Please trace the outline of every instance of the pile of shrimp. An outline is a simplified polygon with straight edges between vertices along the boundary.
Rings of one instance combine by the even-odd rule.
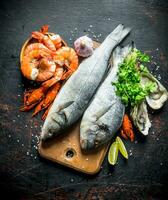
[[[78,67],[78,57],[74,49],[67,46],[60,36],[61,35],[55,34],[48,34],[48,24],[41,27],[40,31],[36,31],[32,32],[31,37],[37,41],[28,45],[25,50],[23,58],[21,62],[21,71],[24,77],[30,80],[36,81],[41,83],[40,88],[30,90],[25,92],[24,97],[24,105],[20,109],[20,111],[28,111],[35,107],[32,117],[42,110],[46,110],[42,116],[42,119],[45,119],[52,105],[52,104],[65,80],[69,78],[72,74]]]

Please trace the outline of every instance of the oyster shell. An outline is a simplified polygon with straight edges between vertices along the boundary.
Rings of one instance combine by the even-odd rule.
[[[163,106],[164,102],[168,99],[168,93],[166,89],[153,75],[148,72],[149,73],[142,73],[141,76],[141,84],[143,85],[150,81],[155,83],[156,84],[156,88],[155,91],[150,93],[151,94],[146,97],[146,100],[148,104],[151,108],[157,110],[155,109],[159,109]]]
[[[147,106],[145,101],[142,101],[141,103],[133,107],[131,111],[130,115],[132,119],[134,124],[139,130],[143,135],[148,135],[149,128],[151,127],[151,123],[148,116]]]

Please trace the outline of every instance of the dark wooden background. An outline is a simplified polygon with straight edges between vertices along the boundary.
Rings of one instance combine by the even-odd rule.
[[[136,134],[136,143],[125,142],[130,155],[128,162],[125,162],[120,155],[117,165],[113,168],[109,166],[106,156],[100,173],[91,177],[74,171],[45,160],[39,157],[36,148],[41,123],[40,116],[31,119],[31,113],[21,113],[17,110],[22,103],[22,98],[23,92],[29,84],[23,80],[20,72],[19,57],[21,46],[33,30],[38,30],[42,24],[50,24],[50,31],[57,32],[72,46],[74,39],[88,33],[92,37],[102,34],[99,38],[100,43],[104,39],[106,35],[114,29],[117,24],[122,23],[132,28],[131,35],[123,42],[126,44],[134,39],[138,48],[149,53],[153,58],[153,63],[149,68],[161,81],[168,89],[168,1],[144,0],[79,0],[63,0],[59,1],[55,0],[51,1],[39,0],[1,0],[0,3],[0,185],[1,193],[6,195],[2,199],[7,199],[12,196],[10,199],[25,200],[48,199],[65,199],[69,200],[74,199],[110,199],[148,199],[153,200],[168,199],[168,133],[168,103],[160,111],[154,114],[149,114],[152,121],[152,127],[149,134],[146,138],[141,137]]]

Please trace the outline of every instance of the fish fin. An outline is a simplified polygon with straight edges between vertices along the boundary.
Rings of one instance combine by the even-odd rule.
[[[70,101],[65,103],[64,103],[58,106],[58,108],[57,112],[59,112],[64,109],[68,107],[69,106],[74,103],[74,101]]]
[[[99,86],[101,86],[101,84],[106,78],[110,72],[113,66],[112,66],[110,62],[108,62],[108,65],[105,71],[100,83]]]
[[[121,24],[119,24],[113,31],[111,34],[109,34],[108,38],[114,41],[114,40],[118,43],[119,43],[129,34],[131,29],[129,28],[123,28],[125,27]]]
[[[112,68],[112,65],[109,63],[107,68],[103,76],[99,86],[101,86],[101,83],[104,82],[104,81],[110,72]]]

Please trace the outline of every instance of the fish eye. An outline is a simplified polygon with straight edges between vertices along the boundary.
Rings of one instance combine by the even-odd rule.
[[[95,147],[99,145],[99,140],[95,140],[94,145],[95,143]]]
[[[103,124],[99,124],[99,128],[105,131],[108,131],[108,126],[106,124],[102,123]]]

